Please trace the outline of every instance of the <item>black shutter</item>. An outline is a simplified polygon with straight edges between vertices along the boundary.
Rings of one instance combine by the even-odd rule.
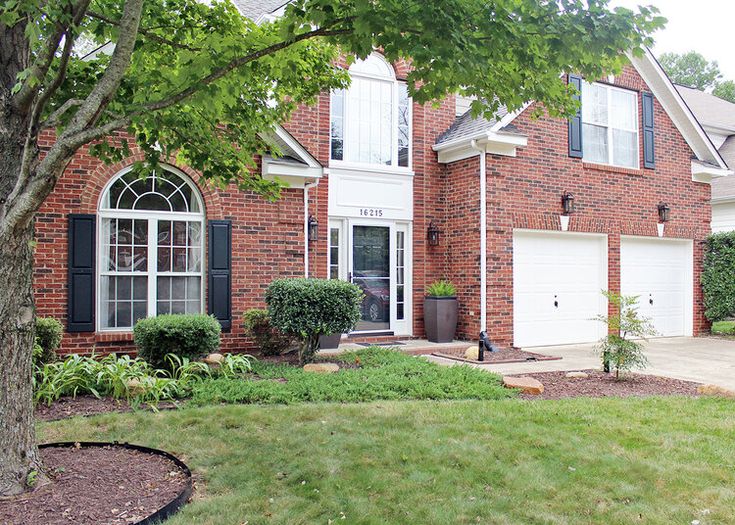
[[[576,114],[569,119],[568,130],[569,156],[577,158],[583,158],[583,152],[582,111],[580,107]],[[579,76],[569,74],[568,79],[568,83],[574,86],[580,92],[573,97],[581,102],[582,78]]]
[[[95,251],[96,221],[95,215],[77,214],[69,214],[68,219],[68,285],[67,332],[95,332]]]
[[[208,284],[208,313],[214,315],[219,321],[224,330],[230,330],[232,325],[231,300],[231,220],[210,220],[209,226]]]
[[[654,99],[652,93],[644,92],[642,95],[643,121],[643,139],[644,167],[652,169],[655,168],[654,136]]]

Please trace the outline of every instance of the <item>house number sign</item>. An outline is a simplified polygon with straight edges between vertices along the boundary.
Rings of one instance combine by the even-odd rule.
[[[382,209],[374,208],[360,208],[360,216],[365,217],[382,217],[383,215],[383,211]]]

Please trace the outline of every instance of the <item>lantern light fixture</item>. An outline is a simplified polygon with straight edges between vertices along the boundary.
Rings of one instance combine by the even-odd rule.
[[[662,223],[669,221],[671,208],[667,203],[662,202],[657,205],[659,220]]]
[[[565,191],[562,195],[561,200],[563,212],[564,215],[569,215],[575,211],[575,198],[573,194],[569,192]]]
[[[439,246],[439,240],[441,232],[434,224],[433,222],[430,222],[427,232],[428,245],[433,246]]]
[[[311,214],[308,219],[308,242],[318,241],[318,222],[316,218]]]

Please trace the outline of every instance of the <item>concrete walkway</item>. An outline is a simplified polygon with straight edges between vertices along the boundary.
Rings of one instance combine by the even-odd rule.
[[[735,390],[735,340],[706,337],[694,338],[681,337],[653,339],[648,342],[644,351],[649,361],[649,367],[639,372],[648,374],[717,385]],[[596,368],[600,368],[600,359],[595,353],[592,345],[579,345],[536,348],[527,350],[544,355],[562,357],[562,360],[488,365],[472,365],[498,373],[507,375],[560,370],[566,371]],[[430,359],[441,364],[453,365],[458,362],[431,356]]]

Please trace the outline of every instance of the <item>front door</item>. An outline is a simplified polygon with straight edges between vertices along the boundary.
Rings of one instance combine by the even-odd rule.
[[[365,332],[388,331],[391,327],[391,228],[386,226],[358,225],[352,225],[352,235],[351,268],[349,276],[352,282],[361,288],[365,296],[361,308],[361,319],[354,331]]]

